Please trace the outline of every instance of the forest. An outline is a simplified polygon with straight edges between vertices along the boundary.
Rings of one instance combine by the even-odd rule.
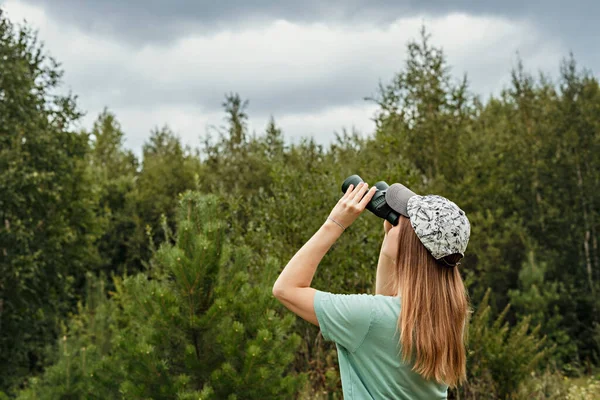
[[[341,182],[354,173],[370,181],[401,182],[420,194],[435,193],[451,198],[469,215],[472,236],[461,269],[471,303],[466,384],[448,393],[454,399],[600,399],[600,87],[597,77],[566,54],[555,78],[516,63],[505,88],[496,95],[472,92],[467,76],[454,76],[445,54],[423,27],[420,37],[405,44],[406,59],[391,80],[383,81],[366,100],[376,105],[374,132],[339,131],[331,144],[320,145],[310,136],[291,144],[274,116],[261,132],[249,131],[251,100],[235,92],[223,94],[223,123],[205,132],[199,127],[197,147],[187,146],[167,124],[150,132],[139,157],[124,145],[126,135],[109,104],[88,130],[75,127],[85,111],[79,107],[76,94],[64,92],[61,65],[45,50],[32,27],[10,21],[0,10],[0,399],[342,399],[335,344],[324,341],[318,329],[286,310],[272,295],[273,282],[291,257],[317,231],[341,195]],[[377,260],[383,236],[382,220],[365,212],[323,258],[312,287],[335,293],[374,293]]]

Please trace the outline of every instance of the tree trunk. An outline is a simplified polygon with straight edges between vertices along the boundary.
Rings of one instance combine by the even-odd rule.
[[[591,232],[589,219],[585,199],[585,192],[583,186],[583,179],[578,155],[576,161],[577,180],[583,214],[584,226],[585,231],[583,245],[586,264],[586,269],[588,277],[588,281],[592,295],[595,296],[595,291],[593,282],[592,265],[592,261],[590,249]]]

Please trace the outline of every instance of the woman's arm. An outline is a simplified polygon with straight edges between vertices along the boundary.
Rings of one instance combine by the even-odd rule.
[[[394,269],[396,266],[395,260],[388,256],[385,252],[386,240],[389,240],[387,234],[386,234],[383,241],[378,261],[376,275],[376,294],[379,294],[387,296],[395,296],[396,289],[393,280]]]
[[[384,223],[384,237],[379,256],[376,275],[376,294],[379,294],[387,296],[396,296],[397,284],[394,280],[397,254],[398,254],[399,226],[394,227],[386,220]]]
[[[315,290],[310,286],[318,265],[323,257],[343,232],[345,228],[349,227],[362,212],[377,190],[374,186],[367,192],[368,187],[367,183],[361,183],[355,188],[351,185],[333,209],[328,219],[323,225],[299,251],[290,260],[276,281],[273,287],[273,295],[294,313],[311,323],[318,325],[313,305]]]
[[[341,235],[343,231],[340,227],[330,220],[327,220],[315,234],[311,238],[293,257],[288,263],[276,281],[273,287],[273,295],[289,309],[302,318],[318,326],[318,323],[312,305],[314,298],[315,289],[310,287],[313,278],[319,263],[335,242]]]

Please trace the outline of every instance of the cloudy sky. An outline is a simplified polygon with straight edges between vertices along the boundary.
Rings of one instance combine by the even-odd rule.
[[[354,128],[365,134],[372,132],[373,104],[362,99],[374,93],[379,81],[386,82],[404,65],[406,41],[417,36],[423,22],[432,34],[433,45],[443,47],[455,76],[467,74],[473,91],[486,98],[508,84],[510,71],[519,53],[527,69],[533,72],[541,70],[555,77],[561,60],[572,51],[580,64],[592,70],[597,76],[600,71],[599,25],[600,3],[596,0],[547,1],[415,0],[218,0],[0,0],[0,5],[14,22],[25,20],[37,30],[48,51],[61,62],[65,72],[65,89],[78,95],[80,107],[87,112],[81,124],[88,128],[104,106],[115,112],[127,136],[126,146],[138,153],[152,128],[168,124],[188,144],[196,146],[209,125],[222,125],[221,103],[225,93],[236,92],[250,101],[251,130],[261,133],[270,115],[274,116],[290,142],[302,136],[314,136],[320,143],[327,143],[343,128]]]

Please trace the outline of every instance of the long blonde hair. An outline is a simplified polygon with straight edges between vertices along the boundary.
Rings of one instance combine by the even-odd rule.
[[[394,276],[392,281],[396,286],[397,294],[401,296],[401,310],[398,322],[403,361],[409,363],[414,362],[413,370],[425,378],[434,380],[452,387],[462,384],[466,378],[466,352],[465,348],[466,330],[469,312],[469,305],[465,287],[457,267],[449,267],[439,263],[427,250],[416,235],[407,217],[400,217],[399,248]]]

